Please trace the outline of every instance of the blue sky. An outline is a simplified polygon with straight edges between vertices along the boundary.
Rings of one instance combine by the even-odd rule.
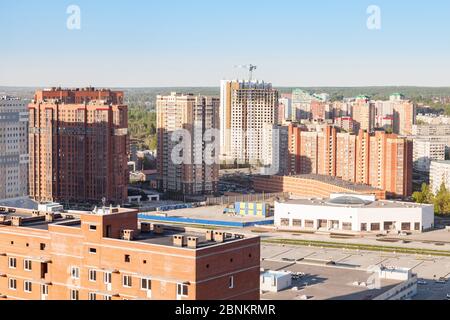
[[[207,0],[39,0],[0,0],[0,85],[15,86],[107,86],[134,87],[157,86],[217,86],[221,79],[246,77],[247,73],[232,66],[251,63],[258,65],[255,76],[280,86],[342,86],[399,85],[450,86],[450,0],[409,1],[403,0],[304,0],[229,0],[225,1]],[[67,7],[73,4],[81,8],[81,30],[66,29]],[[369,16],[366,11],[369,5],[378,5],[381,10],[381,30],[369,30],[365,24]]]

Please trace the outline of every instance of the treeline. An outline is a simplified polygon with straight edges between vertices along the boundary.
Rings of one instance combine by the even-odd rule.
[[[437,194],[433,194],[430,188],[430,186],[425,183],[421,186],[421,190],[413,194],[413,198],[416,203],[425,204],[434,204],[435,213],[438,215],[450,215],[450,191],[446,187],[443,182]]]
[[[129,122],[128,126],[131,139],[135,140],[137,144],[139,149],[144,150],[155,150],[157,146],[156,129],[156,112],[147,110],[147,108],[140,106],[131,105],[128,112]]]

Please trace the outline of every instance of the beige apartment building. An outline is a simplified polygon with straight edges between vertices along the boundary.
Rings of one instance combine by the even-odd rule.
[[[353,119],[353,123],[355,132],[358,132],[360,130],[364,130],[370,132],[374,129],[375,123],[375,104],[371,102],[369,98],[364,96],[358,96],[353,106],[353,114],[352,112]]]
[[[157,137],[158,141],[157,164],[159,188],[167,192],[188,195],[196,195],[213,194],[217,192],[219,175],[218,145],[219,139],[218,135],[213,139],[212,135],[219,131],[219,99],[214,97],[196,96],[192,94],[182,94],[172,93],[166,96],[157,95]],[[180,136],[182,129],[188,136]],[[173,156],[179,156],[178,161]],[[181,146],[183,150],[178,150]]]

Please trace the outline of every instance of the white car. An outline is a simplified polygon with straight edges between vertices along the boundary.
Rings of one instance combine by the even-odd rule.
[[[427,285],[427,282],[423,280],[419,280],[416,282],[420,285]]]

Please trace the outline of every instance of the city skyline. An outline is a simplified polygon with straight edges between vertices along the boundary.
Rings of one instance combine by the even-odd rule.
[[[266,2],[226,3],[167,1],[139,2],[133,6],[123,3],[90,2],[82,0],[76,2],[62,1],[58,4],[43,0],[39,4],[27,1],[1,2],[0,7],[0,35],[7,45],[0,55],[0,86],[57,86],[72,87],[91,85],[106,87],[159,87],[188,86],[217,87],[221,79],[242,79],[247,77],[247,72],[233,66],[250,63],[258,65],[254,78],[270,80],[276,87],[293,86],[305,87],[324,86],[450,86],[446,76],[450,68],[450,62],[446,58],[450,52],[450,43],[444,40],[450,23],[445,16],[450,4],[439,0],[433,1],[433,5],[397,1],[393,3],[384,0],[373,2],[356,0],[339,3],[323,0],[312,3],[288,1],[274,3]],[[66,11],[71,4],[80,7],[80,30],[68,30],[66,23],[70,15]],[[367,27],[368,9],[372,4],[380,8],[380,30],[372,30]],[[198,12],[209,12],[199,19]]]

